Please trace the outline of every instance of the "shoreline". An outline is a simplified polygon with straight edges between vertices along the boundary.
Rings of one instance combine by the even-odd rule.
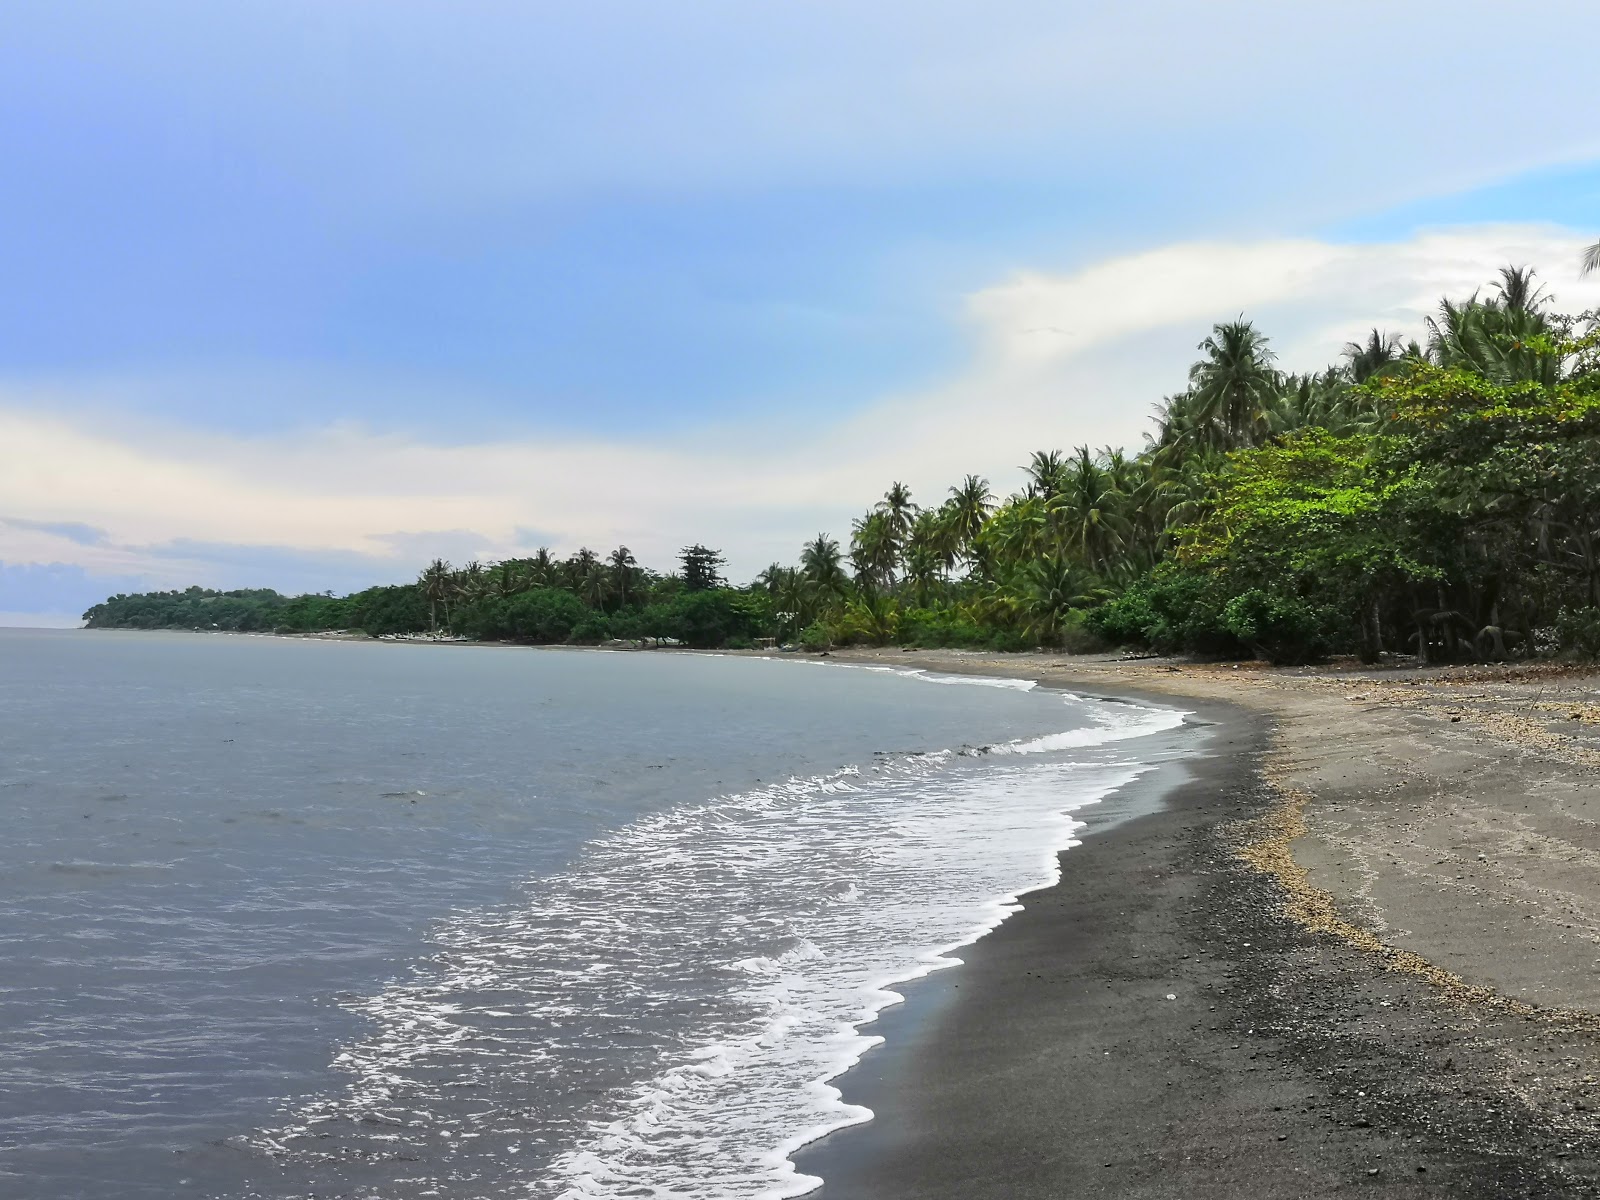
[[[796,1170],[824,1178],[818,1200],[1062,1196],[1302,1197],[1345,1193],[1496,1197],[1600,1195],[1600,1051],[1588,972],[1539,953],[1540,943],[1565,943],[1574,923],[1526,920],[1511,929],[1485,929],[1451,897],[1427,902],[1426,887],[1399,887],[1339,825],[1361,795],[1461,791],[1455,756],[1396,785],[1396,760],[1418,766],[1408,738],[1469,744],[1490,761],[1474,773],[1475,790],[1515,805],[1530,782],[1573,787],[1586,755],[1600,766],[1600,748],[1557,744],[1520,713],[1530,702],[1561,710],[1582,703],[1583,673],[1513,669],[1291,672],[1031,655],[844,650],[835,660],[1013,677],[1105,698],[1195,706],[1216,729],[1157,811],[1100,827],[1093,805],[1056,885],[1024,895],[1020,912],[959,954],[965,964],[908,986],[906,1003],[882,1012],[873,1031],[888,1039],[833,1085],[875,1115],[796,1152]],[[1600,876],[1594,879],[1594,936],[1571,958],[1600,957]],[[1350,731],[1350,707],[1384,693],[1381,714],[1355,710],[1370,746]],[[1591,738],[1590,721],[1563,713],[1566,740]]]
[[[1600,670],[1556,665],[1288,669],[1099,656],[859,649],[836,651],[822,662],[1016,678],[1103,699],[1149,702],[1219,714],[1212,750],[1158,810],[1100,829],[1095,806],[1055,885],[1023,895],[1021,911],[959,953],[965,964],[907,985],[907,1002],[881,1011],[870,1032],[890,1039],[834,1081],[846,1104],[864,1103],[875,1115],[796,1151],[795,1170],[824,1178],[821,1200],[956,1196],[1300,1197],[1362,1191],[1394,1196],[1600,1196]],[[1163,983],[1179,1001],[1143,1003]]]

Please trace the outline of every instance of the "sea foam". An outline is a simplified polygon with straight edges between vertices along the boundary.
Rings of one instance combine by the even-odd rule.
[[[1061,697],[1081,726],[1057,735],[980,748],[890,759],[821,777],[788,781],[647,817],[594,840],[568,869],[530,883],[516,904],[455,914],[434,931],[435,954],[378,994],[345,1001],[371,1020],[372,1034],[338,1055],[349,1086],[290,1106],[280,1124],[246,1143],[289,1164],[384,1162],[385,1196],[778,1198],[803,1194],[821,1182],[795,1171],[789,1155],[809,1141],[873,1114],[843,1101],[834,1081],[880,1039],[866,1028],[905,982],[958,963],[955,953],[1016,911],[1021,893],[1053,882],[1079,823],[1072,815],[1148,770],[1125,742],[1182,723],[1181,712]]]

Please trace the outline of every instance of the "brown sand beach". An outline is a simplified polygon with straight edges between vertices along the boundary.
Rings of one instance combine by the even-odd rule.
[[[1025,909],[962,955],[966,965],[918,983],[878,1027],[889,1040],[837,1084],[877,1117],[801,1151],[799,1168],[823,1177],[822,1200],[1027,1197],[1600,1196],[1600,675],[1550,668],[1291,671],[1053,656],[848,651],[837,658],[1034,678],[1048,686],[1181,704],[1208,726],[1203,755],[1166,764],[1086,816],[1085,842],[1064,855],[1061,883],[1025,897]]]

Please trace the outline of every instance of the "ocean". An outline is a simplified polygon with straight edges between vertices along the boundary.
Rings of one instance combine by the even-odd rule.
[[[1082,810],[1150,769],[1141,741],[1183,723],[1183,714],[969,676],[836,664],[811,659],[402,645],[224,635],[0,630],[0,1194],[17,1200],[360,1197],[374,1200],[599,1197],[772,1198],[802,1194],[819,1181],[794,1172],[787,1153],[833,1128],[871,1118],[829,1084],[873,1045],[872,1015],[899,998],[894,986],[955,962],[963,946],[1013,912],[1018,893],[1052,882]]]

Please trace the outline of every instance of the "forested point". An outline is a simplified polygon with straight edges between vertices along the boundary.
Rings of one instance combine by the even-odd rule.
[[[1299,663],[1339,654],[1451,661],[1600,653],[1600,316],[1560,313],[1528,269],[1506,267],[1484,293],[1442,302],[1416,341],[1376,329],[1347,345],[1340,361],[1308,375],[1280,371],[1267,337],[1243,319],[1214,326],[1180,391],[1159,401],[1144,449],[1033,453],[1021,492],[997,499],[986,479],[969,474],[936,505],[921,506],[899,482],[854,523],[847,545],[819,533],[792,567],[774,563],[745,588],[727,586],[717,552],[692,545],[671,574],[640,568],[627,549],[555,559],[548,551],[491,565],[432,563],[416,582],[340,596],[191,590],[113,598],[84,614],[90,627],[364,631],[376,635],[437,631],[462,638],[586,644],[663,637],[697,647],[744,646],[761,637],[814,648],[860,643],[1005,649],[1110,647]]]

